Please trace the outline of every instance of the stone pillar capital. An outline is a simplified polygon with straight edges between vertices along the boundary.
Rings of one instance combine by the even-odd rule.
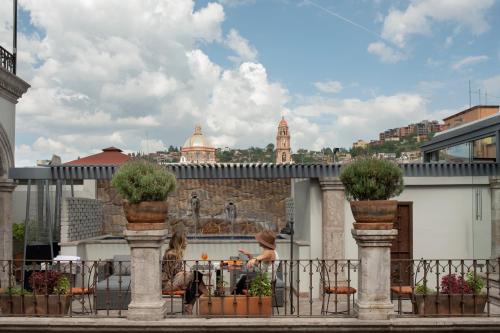
[[[128,243],[131,248],[157,248],[161,247],[163,243],[167,236],[168,232],[165,228],[164,230],[144,230],[140,231],[128,230],[124,230],[124,236]]]
[[[359,247],[391,247],[393,240],[395,240],[397,236],[398,232],[396,229],[388,230],[364,230],[352,229],[351,232]]]
[[[0,181],[0,192],[7,192],[9,193],[13,192],[17,185],[14,182],[10,181]]]
[[[344,187],[342,183],[338,177],[323,177],[325,178],[321,178],[317,179],[319,180],[320,187],[322,191],[344,191]]]

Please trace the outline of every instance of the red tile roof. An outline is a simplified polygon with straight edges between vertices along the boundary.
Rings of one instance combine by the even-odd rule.
[[[128,161],[131,157],[123,153],[121,149],[114,147],[109,147],[101,150],[103,151],[100,153],[77,159],[63,164],[65,165],[120,165]]]

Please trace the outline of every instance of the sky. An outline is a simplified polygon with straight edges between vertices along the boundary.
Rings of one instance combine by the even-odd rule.
[[[38,159],[49,159],[54,154],[61,156],[63,162],[98,152],[107,146],[116,146],[127,152],[163,150],[170,145],[180,146],[200,123],[205,134],[216,147],[242,148],[265,145],[275,141],[277,125],[282,115],[288,120],[293,148],[320,149],[324,147],[350,147],[354,141],[376,139],[380,131],[427,119],[440,119],[469,107],[469,79],[472,87],[472,104],[500,104],[500,1],[486,0],[349,1],[317,0],[105,0],[19,0],[18,75],[32,86],[17,105],[15,158],[17,166],[31,166]],[[12,43],[12,3],[3,0],[0,6],[0,44],[10,50]]]

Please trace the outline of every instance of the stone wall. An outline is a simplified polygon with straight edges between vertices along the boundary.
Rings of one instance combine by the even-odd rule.
[[[187,180],[178,180],[177,190],[169,198],[169,225],[172,229],[183,228],[189,233],[216,234],[238,234],[242,235],[253,234],[265,228],[278,231],[285,226],[285,199],[291,196],[291,184],[289,179],[258,180],[252,179],[189,179]],[[124,216],[120,197],[107,181],[99,181],[97,195],[104,205],[103,209],[104,221],[103,232],[107,234],[121,234],[125,228],[126,220]],[[193,196],[197,197],[198,204],[193,203]],[[196,214],[196,206],[199,207],[199,215]],[[234,224],[230,221],[234,217]]]
[[[74,241],[98,236],[102,234],[103,226],[103,203],[98,200],[83,198],[64,198],[62,203],[61,222],[61,242]]]

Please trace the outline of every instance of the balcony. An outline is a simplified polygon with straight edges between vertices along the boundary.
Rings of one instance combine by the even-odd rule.
[[[0,45],[0,67],[4,69],[13,74],[15,74],[16,70],[15,61],[15,56],[2,47]]]

